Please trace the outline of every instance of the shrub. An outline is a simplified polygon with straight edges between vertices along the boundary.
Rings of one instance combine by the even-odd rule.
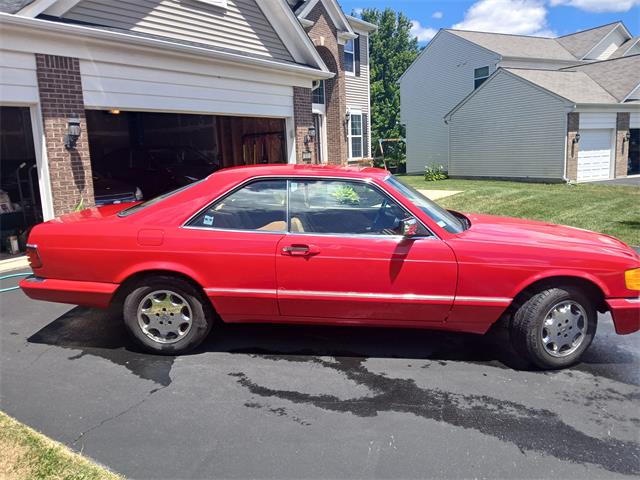
[[[435,181],[447,179],[448,177],[447,173],[442,165],[431,165],[425,167],[425,172],[424,177],[426,181]]]

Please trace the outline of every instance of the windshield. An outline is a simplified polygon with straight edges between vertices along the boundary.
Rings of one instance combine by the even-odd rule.
[[[189,188],[201,182],[206,179],[201,179],[201,180],[194,182],[190,184],[160,195],[156,197],[140,203],[136,204],[121,211],[117,215],[120,217],[125,217],[130,215],[157,203],[165,199]]]
[[[448,211],[428,198],[417,190],[401,182],[395,176],[390,176],[384,181],[402,194],[419,208],[432,219],[442,228],[451,233],[459,233],[465,230],[465,226],[461,221]]]

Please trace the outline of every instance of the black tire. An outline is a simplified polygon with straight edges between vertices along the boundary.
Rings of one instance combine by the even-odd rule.
[[[594,304],[584,292],[574,287],[551,288],[540,292],[532,296],[515,312],[510,327],[510,336],[514,349],[527,360],[542,369],[560,369],[575,364],[590,345],[595,335],[597,326],[597,312]],[[566,301],[576,302],[586,312],[584,339],[574,351],[567,347],[565,356],[554,356],[545,348],[542,331],[546,316],[556,305]]]
[[[174,355],[185,353],[197,347],[207,336],[211,330],[214,320],[214,313],[210,302],[199,289],[187,281],[180,278],[167,275],[159,275],[146,278],[131,288],[124,301],[123,307],[124,321],[128,330],[135,340],[148,351],[159,354]],[[144,332],[138,320],[138,309],[142,301],[150,294],[159,291],[171,291],[183,298],[190,310],[191,325],[184,337],[175,339],[172,343],[162,343],[153,339]]]

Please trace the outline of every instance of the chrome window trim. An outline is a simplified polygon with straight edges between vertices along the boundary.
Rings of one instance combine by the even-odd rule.
[[[335,176],[283,175],[262,175],[247,179],[216,197],[188,218],[179,228],[192,229],[211,231],[222,231],[252,233],[277,233],[275,234],[315,235],[339,237],[351,237],[364,238],[368,237],[383,238],[395,237],[406,238],[402,236],[396,235],[364,234],[345,234],[333,233],[327,234],[308,232],[290,232],[290,218],[289,199],[290,191],[289,184],[292,179],[309,180],[329,180],[362,183],[366,184],[378,190],[381,194],[397,204],[410,216],[416,219],[419,223],[430,235],[411,237],[411,239],[433,238],[438,240],[442,239],[419,218],[391,195],[369,178],[364,179]],[[286,213],[287,231],[273,231],[243,230],[197,227],[188,225],[193,219],[219,201],[232,194],[250,183],[263,180],[285,180],[287,192]]]

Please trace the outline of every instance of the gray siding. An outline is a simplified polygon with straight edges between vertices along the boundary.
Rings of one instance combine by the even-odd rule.
[[[367,115],[368,123],[365,131],[370,132],[370,121],[371,117],[370,112],[369,89],[370,76],[368,54],[369,56],[368,36],[361,35],[360,40],[360,55],[361,59],[360,70],[360,76],[345,75],[345,93],[347,106],[360,109],[363,113]],[[370,147],[368,144],[365,148],[365,157],[369,155]]]
[[[469,98],[452,116],[449,122],[451,146],[449,172],[452,176],[463,176],[562,179],[564,172],[564,164],[566,129],[566,115],[565,102],[507,73],[501,72],[488,82],[474,95]]]
[[[448,166],[448,130],[443,117],[474,89],[474,69],[488,65],[493,73],[499,60],[499,56],[446,31],[442,30],[401,79],[401,118],[406,127],[407,153],[407,172],[412,173],[422,173],[425,166],[434,164]]]
[[[287,61],[293,61],[292,57],[254,0],[229,0],[226,8],[216,6],[194,0],[163,0],[159,2],[148,0],[83,0],[63,16],[65,18],[110,27],[207,45],[222,49],[231,50]]]

